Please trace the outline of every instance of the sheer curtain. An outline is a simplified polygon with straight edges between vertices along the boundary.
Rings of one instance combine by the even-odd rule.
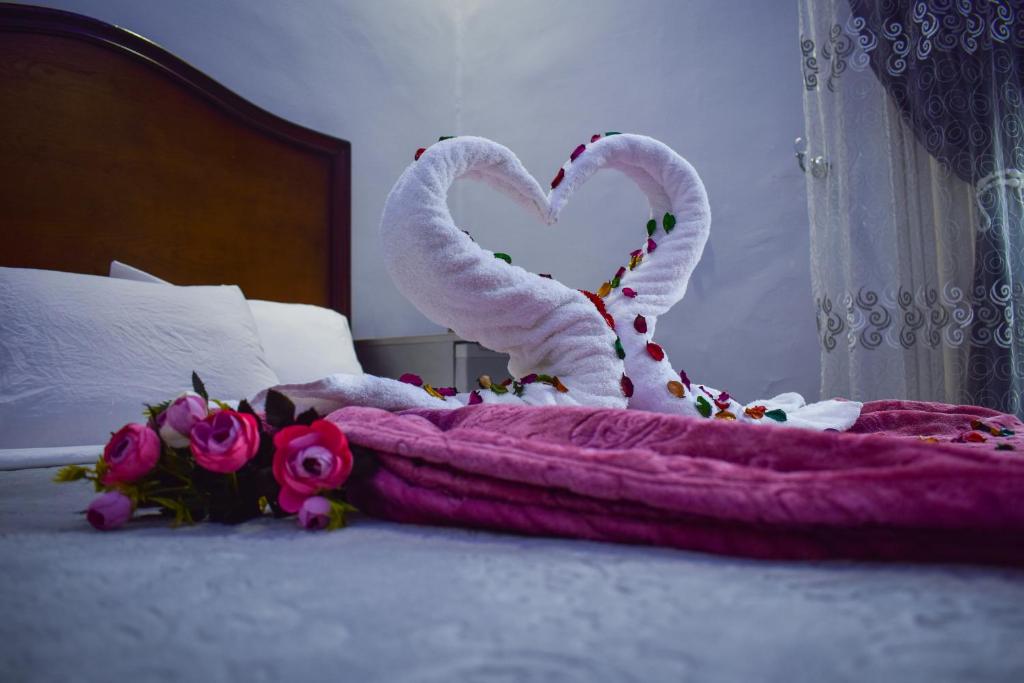
[[[840,395],[862,400],[889,397],[981,404],[1024,416],[1021,395],[1024,384],[1024,116],[1020,79],[1024,71],[1024,9],[1019,1],[917,0],[801,0],[800,19],[809,213],[811,218],[812,276],[822,354],[822,395]]]

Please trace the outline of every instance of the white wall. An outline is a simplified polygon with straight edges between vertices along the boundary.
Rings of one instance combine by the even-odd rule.
[[[133,0],[56,0],[45,3],[120,24],[152,39],[256,103],[284,117],[352,141],[354,161],[353,254],[354,332],[359,337],[431,333],[438,330],[399,295],[384,271],[376,241],[376,224],[387,192],[416,149],[446,134],[469,133],[491,137],[511,147],[545,186],[571,149],[595,131],[615,130],[651,134],[675,148],[695,165],[707,184],[713,215],[711,240],[685,300],[659,322],[657,337],[677,367],[685,367],[693,378],[750,398],[796,389],[812,399],[818,395],[819,365],[810,288],[805,183],[792,158],[792,139],[803,130],[796,5],[788,0],[621,0],[617,2],[573,0],[396,0],[275,2],[271,0],[182,0],[158,3]],[[569,285],[594,289],[614,271],[641,236],[647,214],[640,193],[619,177],[600,175],[578,193],[555,227],[534,226],[512,203],[483,188],[462,186],[453,200],[455,218],[486,247],[510,253],[518,264],[538,272],[551,272]],[[701,333],[679,333],[684,319]]]

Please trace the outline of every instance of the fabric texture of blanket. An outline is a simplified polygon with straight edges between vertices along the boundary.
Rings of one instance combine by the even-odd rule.
[[[1014,417],[982,408],[910,402],[868,402],[858,422],[846,433],[791,430],[629,410],[485,406],[449,411],[415,410],[397,414],[371,408],[347,407],[328,417],[341,426],[361,454],[375,453],[378,467],[350,484],[357,505],[371,514],[403,522],[473,526],[523,533],[658,545],[763,558],[848,558],[969,561],[1024,565],[1024,425]]]

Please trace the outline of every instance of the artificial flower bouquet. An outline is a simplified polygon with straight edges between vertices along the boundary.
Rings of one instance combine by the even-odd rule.
[[[343,430],[311,409],[296,415],[295,405],[285,395],[269,390],[262,416],[244,400],[235,405],[210,399],[198,374],[192,373],[193,390],[166,402],[145,408],[146,424],[127,424],[112,436],[94,467],[71,465],[59,469],[55,482],[91,480],[100,494],[88,507],[86,518],[96,529],[109,530],[124,525],[138,508],[154,508],[178,525],[207,520],[226,523],[238,523],[270,513],[278,517],[297,513],[300,526],[307,529],[335,529],[345,525],[346,513],[356,510],[346,500],[343,486],[353,472],[354,459]]]

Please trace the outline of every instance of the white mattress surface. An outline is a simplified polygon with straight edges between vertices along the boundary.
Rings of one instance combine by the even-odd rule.
[[[1023,681],[1024,668],[1024,571],[966,566],[759,562],[659,549],[399,525],[364,519],[337,533],[299,533],[290,520],[261,520],[234,527],[207,525],[173,531],[160,522],[133,525],[114,533],[93,532],[79,514],[92,496],[86,484],[50,485],[53,469],[0,472],[0,668],[4,681],[341,681],[623,683],[669,681],[873,681]]]

